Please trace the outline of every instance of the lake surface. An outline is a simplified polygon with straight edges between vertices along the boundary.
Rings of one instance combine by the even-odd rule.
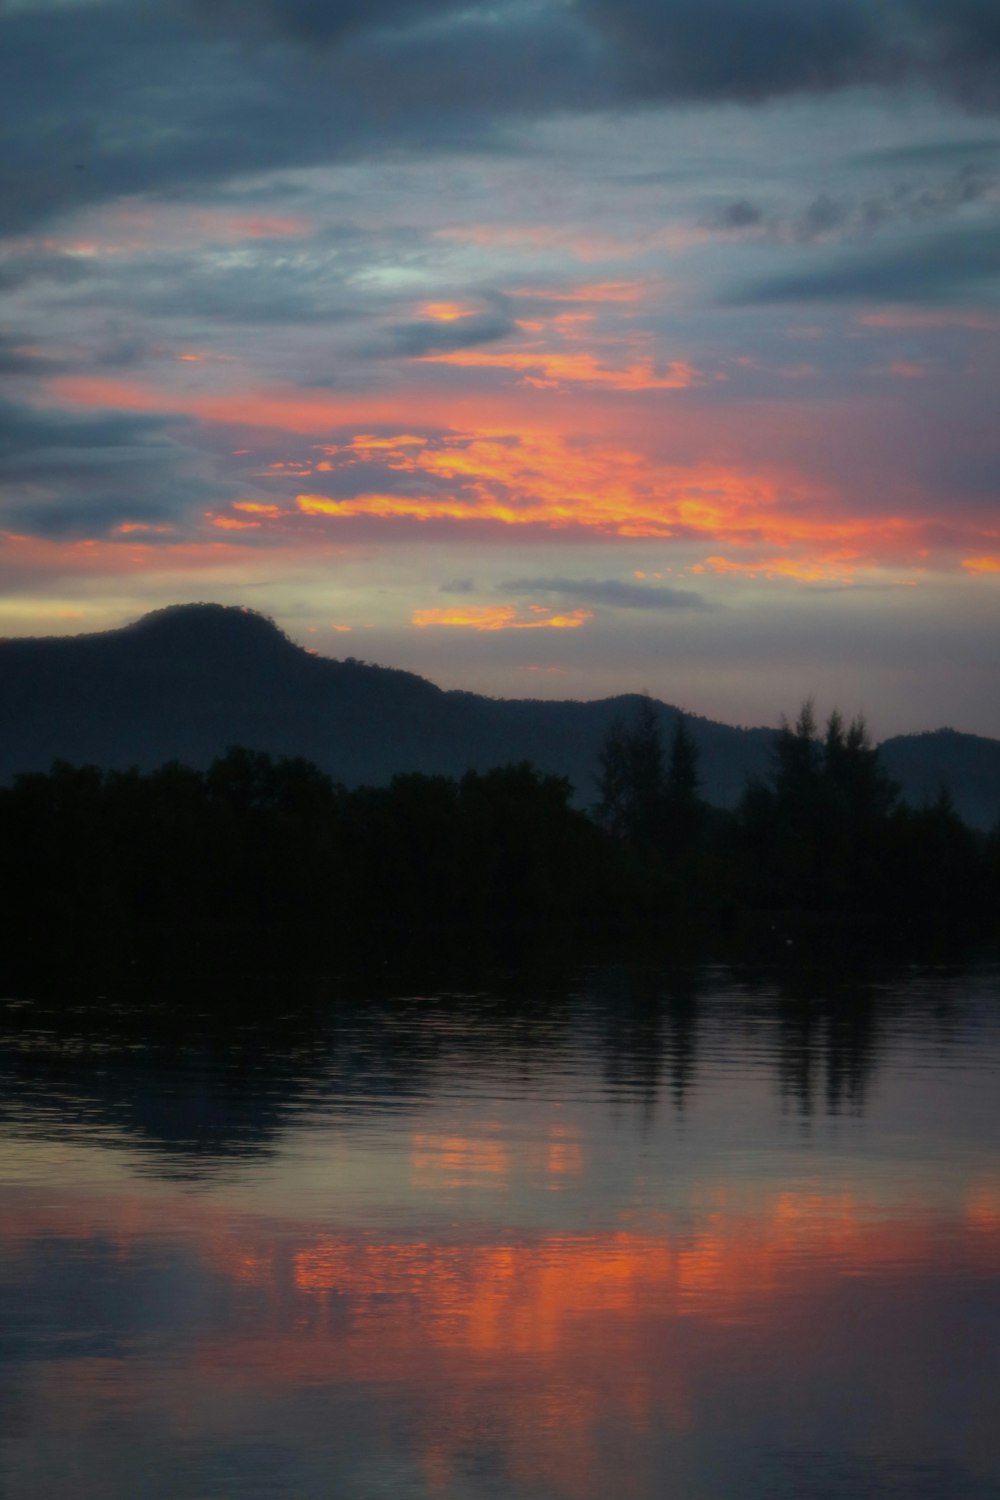
[[[1000,1493],[1000,977],[997,967],[900,969],[851,977],[719,967],[668,971],[606,967],[432,987],[265,980],[220,995],[190,982],[96,1000],[85,987],[0,1005],[0,1491],[7,1500],[212,1500],[216,1497],[637,1500],[994,1500]]]

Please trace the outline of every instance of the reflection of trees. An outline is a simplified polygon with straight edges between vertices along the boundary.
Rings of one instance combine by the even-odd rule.
[[[920,1011],[920,1031],[939,1051],[960,1028],[965,990],[961,972],[924,984],[917,973],[904,983],[880,970],[863,976],[812,970],[719,971],[648,964],[589,969],[583,977],[559,966],[511,974],[432,969],[416,975],[386,970],[377,984],[293,976],[133,983],[113,991],[96,1005],[66,986],[50,999],[0,1008],[0,1116],[47,1138],[100,1127],[153,1153],[174,1172],[198,1175],[224,1159],[267,1155],[294,1122],[312,1115],[334,1130],[341,1119],[361,1128],[460,1085],[489,1094],[508,1079],[529,1090],[558,1074],[572,1095],[598,1076],[615,1112],[628,1109],[648,1128],[665,1093],[682,1114],[704,1065],[703,1051],[736,1056],[740,1068],[772,1068],[783,1105],[803,1116],[862,1114],[900,1003]],[[714,1067],[705,1086],[724,1087]]]
[[[866,975],[846,975],[840,970],[792,969],[775,974],[767,970],[741,975],[746,995],[755,997],[757,1014],[766,1018],[773,1031],[773,1052],[779,1095],[785,1107],[793,1107],[804,1119],[813,1115],[820,1106],[827,1115],[863,1113],[870,1083],[877,1067],[883,1044],[880,997],[888,978],[881,969]]]
[[[699,993],[705,986],[696,969],[682,968],[661,969],[649,965],[611,970],[597,993],[604,1011],[605,1062],[604,1069],[606,1084],[618,1097],[625,1092],[638,1097],[644,1121],[652,1122],[664,1083],[668,1087],[675,1108],[680,1114],[695,1076]]]
[[[349,1117],[352,1124],[372,1123],[433,1093],[445,1075],[463,1078],[495,1069],[499,1057],[507,1057],[511,1073],[529,1081],[565,1045],[567,1032],[566,986],[520,983],[500,993],[446,988],[439,973],[408,983],[402,974],[367,983],[346,977],[333,981],[286,974],[274,977],[220,976],[200,984],[183,979],[118,986],[95,1003],[63,987],[44,1000],[0,1006],[0,1115],[44,1137],[57,1138],[97,1128],[154,1152],[178,1174],[197,1176],[221,1158],[248,1158],[272,1153],[282,1132],[308,1113],[321,1113],[327,1126]]]

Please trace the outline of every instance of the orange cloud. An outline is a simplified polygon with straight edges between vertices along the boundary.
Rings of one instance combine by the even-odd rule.
[[[798,482],[711,465],[686,467],[658,464],[637,450],[603,443],[575,442],[544,431],[526,431],[516,436],[507,433],[447,434],[418,448],[393,449],[389,440],[379,439],[378,455],[391,471],[428,479],[427,494],[373,492],[339,500],[314,494],[298,494],[297,507],[307,515],[405,517],[423,521],[436,519],[496,521],[511,526],[540,525],[553,529],[583,528],[621,537],[725,537],[743,544],[840,546],[845,563],[847,542],[854,556],[904,540],[916,524],[897,518],[874,520],[831,517],[826,494],[809,492]],[[349,447],[350,457],[368,455],[362,438]]]
[[[261,516],[270,519],[278,519],[287,513],[275,504],[247,501],[237,501],[232,504],[233,510]]]
[[[419,356],[418,363],[443,364],[467,368],[492,368],[520,372],[525,383],[532,385],[571,383],[589,383],[609,389],[629,391],[670,390],[685,389],[703,382],[703,376],[695,367],[683,361],[674,361],[657,370],[650,358],[621,369],[609,368],[602,365],[595,355],[587,353],[510,352],[492,352],[471,349]]]
[[[979,574],[1000,573],[1000,556],[992,555],[973,557],[963,559],[962,567],[970,572]]]
[[[786,578],[800,582],[851,581],[857,568],[857,556],[845,558],[835,555],[827,559],[799,560],[788,557],[774,557],[752,561],[734,561],[721,556],[712,556],[691,568],[692,573],[702,574],[708,571],[718,574],[730,574],[756,578]]]
[[[474,311],[458,304],[442,302],[440,303],[427,303],[422,305],[419,310],[422,317],[435,321],[448,322],[456,321],[475,315]]]
[[[207,512],[207,518],[212,526],[219,529],[236,531],[243,530],[259,529],[262,523],[258,520],[245,520],[230,516],[222,515],[213,515]]]
[[[594,617],[587,609],[579,609],[563,614],[552,613],[543,606],[529,606],[534,618],[525,618],[514,606],[469,606],[461,608],[428,609],[415,611],[411,622],[418,627],[439,626],[459,627],[488,632],[515,629],[520,630],[546,628],[566,629],[578,628]]]
[[[695,407],[680,415],[661,402],[655,431],[658,447],[712,454],[736,449],[731,459],[669,461],[649,451],[649,411],[601,398],[608,382],[618,381],[622,395],[687,384],[698,375],[682,364],[658,372],[647,362],[612,371],[587,352],[552,355],[470,350],[436,358],[451,363],[496,363],[555,391],[536,391],[527,421],[522,390],[497,385],[487,399],[473,389],[429,389],[425,382],[406,395],[407,428],[392,432],[403,398],[399,392],[352,395],[308,394],[291,389],[213,394],[187,390],[171,392],[108,377],[61,377],[48,383],[52,396],[81,406],[192,414],[201,421],[307,437],[320,462],[312,465],[293,458],[269,471],[268,480],[329,474],[331,494],[318,494],[319,482],[303,483],[291,509],[276,503],[277,514],[225,509],[232,520],[258,519],[280,529],[281,545],[294,545],[296,524],[364,518],[415,523],[477,524],[618,537],[710,543],[708,571],[839,579],[871,565],[956,567],[964,555],[967,571],[991,571],[977,560],[995,552],[996,535],[977,514],[950,514],[946,535],[929,508],[913,516],[903,514],[908,495],[896,508],[853,510],[850,496],[810,473],[808,456],[777,462],[771,454],[805,452],[810,429],[756,412],[750,429],[736,412],[730,445],[720,451],[715,420]],[[337,500],[337,472],[361,464],[385,471],[385,482]],[[716,560],[724,547],[739,547],[745,556]],[[741,448],[756,456],[741,461]]]

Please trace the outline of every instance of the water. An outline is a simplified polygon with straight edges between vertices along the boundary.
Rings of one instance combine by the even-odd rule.
[[[637,1500],[985,1500],[1000,1493],[1000,970],[915,969],[851,979],[708,968],[678,973],[608,967],[533,981],[500,977],[458,990],[382,985],[383,993],[290,980],[214,996],[167,984],[98,1003],[84,990],[0,1006],[0,1491],[7,1500],[213,1500],[217,1497],[460,1500],[633,1497]]]

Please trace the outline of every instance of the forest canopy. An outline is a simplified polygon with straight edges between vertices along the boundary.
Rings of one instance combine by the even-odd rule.
[[[810,702],[778,732],[769,776],[750,783],[735,811],[713,808],[699,796],[698,756],[682,718],[667,742],[650,707],[641,701],[633,719],[614,724],[600,753],[598,800],[590,814],[573,805],[570,781],[523,764],[453,776],[397,775],[388,786],[344,789],[309,762],[235,747],[202,772],[173,762],[146,774],[58,763],[47,773],[24,774],[0,792],[0,893],[11,945],[38,949],[54,931],[76,933],[81,942],[130,943],[145,931],[188,926],[312,930],[334,938],[378,928],[417,934],[460,929],[665,933],[686,928],[709,933],[806,914],[906,930],[938,925],[984,931],[1000,909],[1000,828],[984,835],[965,826],[946,793],[917,809],[902,803],[860,718],[847,723],[835,711],[820,729]]]

